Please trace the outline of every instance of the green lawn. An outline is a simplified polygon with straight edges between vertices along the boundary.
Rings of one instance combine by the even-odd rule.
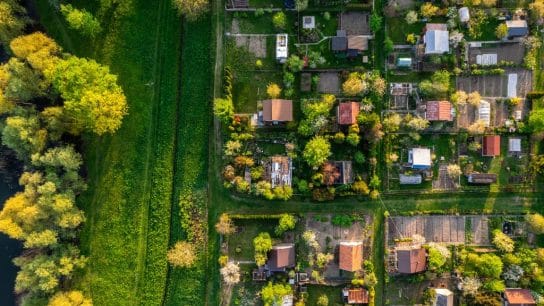
[[[170,211],[172,204],[174,148],[175,129],[171,126],[177,116],[178,99],[177,92],[179,81],[180,20],[172,9],[169,1],[134,1],[131,6],[119,5],[99,8],[95,2],[74,1],[77,8],[84,7],[98,16],[105,31],[95,40],[82,39],[78,34],[68,29],[60,16],[55,13],[46,1],[35,1],[43,26],[66,50],[80,56],[92,57],[101,63],[110,65],[112,71],[119,75],[119,80],[127,95],[130,109],[122,127],[114,136],[98,137],[87,134],[84,138],[83,149],[88,175],[89,190],[78,199],[79,204],[85,211],[87,220],[81,236],[81,248],[89,258],[87,269],[77,280],[75,286],[81,288],[91,296],[95,305],[154,305],[162,303],[165,289],[167,266],[164,254],[168,245],[170,228]]]
[[[308,285],[308,298],[307,305],[317,305],[317,301],[320,296],[324,294],[328,297],[329,305],[332,306],[339,306],[344,305],[342,298],[342,286],[335,287],[329,286]]]
[[[396,44],[407,44],[406,40],[406,36],[412,33],[417,35],[421,35],[423,27],[426,25],[420,22],[417,22],[413,24],[407,24],[404,18],[397,17],[395,18],[386,18],[387,26],[387,33],[391,40]]]
[[[258,220],[252,219],[250,220],[236,220],[235,225],[239,228],[240,232],[238,232],[234,235],[231,235],[228,239],[229,258],[234,260],[253,261],[254,259],[254,254],[253,239],[261,232],[267,232],[274,237],[274,229],[278,223],[277,219],[272,219]],[[241,252],[236,252],[238,247]]]

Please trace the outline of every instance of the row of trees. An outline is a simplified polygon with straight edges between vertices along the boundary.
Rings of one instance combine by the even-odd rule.
[[[0,214],[0,231],[12,238],[22,241],[26,251],[13,261],[20,269],[16,279],[15,291],[19,294],[25,294],[25,303],[50,299],[49,305],[91,305],[90,301],[77,291],[59,291],[72,277],[75,271],[84,267],[87,259],[81,255],[77,246],[78,231],[85,219],[83,212],[76,206],[76,197],[87,188],[81,175],[82,157],[66,139],[65,134],[78,135],[83,132],[98,134],[113,133],[120,127],[127,110],[126,99],[115,75],[110,74],[108,68],[93,61],[61,53],[61,48],[51,39],[41,32],[14,38],[9,45],[13,57],[6,63],[0,66],[0,111],[2,115],[2,144],[14,151],[26,170],[18,181],[24,189],[7,200]]]

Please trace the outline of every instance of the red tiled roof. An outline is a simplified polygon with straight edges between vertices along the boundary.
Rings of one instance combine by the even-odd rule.
[[[522,306],[529,305],[537,305],[530,291],[526,289],[506,289],[504,293],[505,298],[511,306],[524,305]]]
[[[489,136],[484,136],[483,140],[483,144],[482,155],[485,156],[489,156],[493,157],[496,156],[500,156],[500,136],[498,135],[493,135]]]
[[[268,259],[268,264],[271,269],[280,269],[288,267],[293,267],[295,264],[295,255],[294,244],[281,244],[273,246],[271,251],[269,261]]]
[[[426,270],[426,253],[425,249],[421,248],[418,249],[397,250],[398,269],[398,273],[411,274],[422,272]]]
[[[432,121],[452,121],[453,119],[451,113],[452,106],[450,102],[446,101],[428,101],[426,107],[426,116],[427,120]]]
[[[287,122],[293,120],[293,109],[292,100],[273,99],[269,99],[271,100],[266,100],[262,101],[263,107],[263,121],[267,122],[274,121]]]
[[[366,304],[369,302],[369,298],[368,291],[362,288],[358,288],[356,289],[349,289],[348,292],[348,304]]]
[[[352,272],[360,270],[362,267],[362,242],[341,242],[339,249],[339,269]]]
[[[338,124],[343,125],[349,125],[353,124],[357,122],[357,116],[359,113],[360,107],[359,103],[355,102],[348,102],[346,103],[340,103],[338,107]]]

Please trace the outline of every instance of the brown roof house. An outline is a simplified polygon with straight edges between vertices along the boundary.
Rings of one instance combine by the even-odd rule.
[[[362,241],[345,241],[339,243],[339,269],[346,271],[353,272],[359,271],[362,267],[363,245]]]
[[[291,158],[287,156],[276,155],[271,157],[270,156],[270,161],[267,166],[265,175],[270,181],[272,188],[279,186],[291,186],[292,178],[292,162]]]
[[[453,121],[452,110],[452,106],[450,102],[446,101],[428,101],[426,104],[426,119],[430,121]]]
[[[345,103],[340,103],[338,107],[337,108],[337,118],[338,124],[343,125],[351,125],[357,123],[357,117],[360,111],[360,104],[356,102],[347,102]]]
[[[322,166],[323,176],[323,183],[327,185],[348,184],[353,183],[354,180],[353,175],[352,161],[328,161]]]
[[[344,288],[342,291],[344,302],[348,304],[368,304],[369,302],[369,295],[367,290],[362,288]]]
[[[501,147],[500,140],[500,136],[498,135],[489,135],[483,137],[482,152],[482,156],[492,157],[499,156],[500,156],[500,150],[501,152],[500,145]]]
[[[425,271],[427,262],[426,253],[424,248],[409,248],[405,249],[396,249],[397,257],[398,272],[402,274],[413,274]]]
[[[504,306],[524,306],[537,305],[537,304],[529,289],[517,289],[507,288],[504,293]]]
[[[295,265],[295,248],[294,244],[290,243],[284,243],[282,244],[278,244],[273,246],[269,254],[269,258],[267,262],[267,268],[272,272],[284,272],[286,268],[293,268]]]
[[[263,111],[262,111],[264,123],[273,123],[275,124],[283,122],[288,122],[293,121],[293,105],[292,100],[274,99],[271,99],[262,101]]]

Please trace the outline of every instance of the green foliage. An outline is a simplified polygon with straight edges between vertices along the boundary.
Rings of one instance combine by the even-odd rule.
[[[526,218],[529,229],[533,232],[537,234],[544,234],[544,216],[543,216],[539,214],[528,214]]]
[[[267,254],[272,248],[272,240],[269,233],[265,232],[261,232],[258,236],[254,238],[253,243],[255,251],[255,259],[257,266],[261,266],[265,264],[267,259]]]
[[[492,232],[493,237],[492,241],[496,248],[500,250],[501,252],[510,253],[514,251],[514,242],[508,235],[504,234],[501,230],[497,229]]]
[[[504,281],[495,279],[492,279],[483,283],[483,288],[487,290],[487,291],[500,293],[504,292],[504,291],[506,287]]]
[[[357,151],[354,155],[354,161],[358,164],[364,164],[366,160],[366,159],[363,153],[359,151]]]
[[[26,16],[26,9],[16,0],[8,0],[0,2],[0,43],[4,44],[8,44],[11,40],[18,36],[22,34],[29,20]]]
[[[21,102],[29,101],[33,99],[45,96],[48,85],[46,81],[44,81],[40,73],[34,70],[23,62],[15,58],[11,58],[2,68],[7,72],[9,76],[4,91],[5,98],[12,101]]]
[[[174,6],[180,15],[184,16],[190,21],[195,21],[201,17],[205,15],[205,14],[209,9],[209,0],[172,0]]]
[[[381,29],[383,21],[383,17],[377,14],[375,10],[374,12],[370,18],[370,27],[372,31],[372,32],[376,33],[377,32]]]
[[[232,119],[234,112],[234,106],[232,100],[233,99],[225,98],[226,99],[220,98],[216,98],[214,101],[214,115],[219,118],[220,121],[225,125],[230,123]]]
[[[316,136],[307,143],[303,152],[303,156],[306,162],[312,167],[317,167],[323,164],[331,154],[331,147],[329,141],[325,138],[320,136]]]
[[[294,73],[299,72],[304,68],[304,60],[302,59],[298,56],[293,54],[286,60],[286,64],[289,70]]]
[[[351,226],[354,221],[355,221],[353,217],[349,215],[333,215],[335,216],[331,219],[331,223],[336,226],[344,227],[346,228]]]
[[[270,281],[267,285],[262,288],[261,292],[261,296],[265,306],[269,306],[278,305],[282,303],[283,297],[292,294],[292,290],[290,285],[286,284],[279,284],[281,283],[274,284]]]
[[[75,8],[70,4],[65,5],[61,3],[60,7],[60,11],[64,16],[70,28],[78,31],[85,36],[94,37],[100,33],[102,29],[98,20],[89,12],[85,10],[80,10]]]
[[[394,48],[394,44],[390,37],[386,37],[384,41],[384,52],[386,55],[391,53],[392,52]]]
[[[307,9],[308,7],[308,0],[295,0],[295,9],[298,11],[302,11]]]
[[[286,231],[294,229],[296,224],[296,219],[293,215],[287,214],[282,214],[278,222],[278,225],[275,229],[275,235],[280,236]]]
[[[282,11],[275,13],[272,19],[272,21],[274,25],[275,28],[279,30],[285,30],[287,26],[287,18],[286,14]]]
[[[446,257],[442,255],[440,251],[432,247],[428,249],[428,265],[430,270],[432,271],[436,271],[441,269],[446,263],[447,259]]]
[[[445,70],[441,70],[435,72],[431,78],[431,80],[425,80],[420,83],[420,89],[423,94],[428,97],[433,98],[441,98],[446,97],[448,92],[450,88],[450,73]]]
[[[22,114],[22,116],[16,116],[8,117],[5,121],[5,125],[2,131],[2,143],[9,148],[15,151],[19,159],[28,160],[32,154],[43,151],[47,143],[47,131],[41,125],[37,116],[32,114]]]
[[[530,112],[529,119],[529,125],[532,129],[536,133],[544,131],[544,109],[535,109]]]

